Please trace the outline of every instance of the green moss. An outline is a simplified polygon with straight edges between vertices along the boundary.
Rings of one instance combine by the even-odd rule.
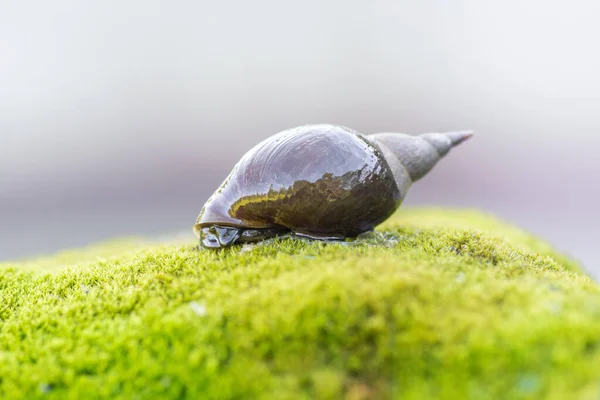
[[[490,217],[476,212],[414,209],[400,212],[381,227],[381,233],[358,244],[326,244],[286,239],[222,252],[194,251],[193,243],[155,244],[135,240],[113,243],[26,262],[0,265],[0,398],[187,398],[364,399],[368,398],[529,399],[597,399],[600,395],[600,287],[581,272],[576,264],[555,253],[547,244]]]

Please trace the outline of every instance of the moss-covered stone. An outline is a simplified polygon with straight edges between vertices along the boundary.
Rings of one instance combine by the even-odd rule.
[[[193,243],[157,244],[134,240],[111,243],[31,261],[0,265],[0,398],[186,398],[365,399],[369,398],[528,399],[597,399],[600,395],[600,288],[579,270],[578,266],[535,238],[483,214],[475,212],[413,209],[401,211],[380,228],[381,234],[357,244],[326,244],[288,239],[220,252],[196,251]]]

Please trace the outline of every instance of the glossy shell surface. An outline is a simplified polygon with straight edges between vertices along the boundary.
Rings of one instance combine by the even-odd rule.
[[[378,147],[362,135],[348,128],[332,125],[307,125],[281,132],[261,142],[243,156],[220,187],[210,198],[200,213],[194,228],[196,232],[205,227],[214,225],[256,229],[283,227],[297,233],[315,237],[351,237],[370,230],[390,216],[399,206],[403,197],[394,179],[391,169]]]

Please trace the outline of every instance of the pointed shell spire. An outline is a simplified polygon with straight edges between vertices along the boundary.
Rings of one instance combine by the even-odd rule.
[[[442,158],[454,147],[467,140],[474,135],[472,131],[455,131],[457,132],[437,133],[427,133],[415,136],[399,133],[380,133],[366,136],[371,140],[379,145],[392,168],[400,163],[408,173],[413,182],[419,180],[429,172],[437,163]],[[400,172],[396,171],[394,176],[399,176],[404,175]],[[396,159],[389,159],[394,155]]]
[[[450,139],[453,146],[456,146],[473,137],[474,133],[473,131],[469,130],[464,130],[466,131],[461,131],[451,132],[445,133]]]
[[[426,140],[430,145],[434,147],[440,156],[441,157],[445,156],[452,148],[467,140],[474,135],[472,131],[456,131],[458,132],[438,133],[428,133],[420,135],[419,137]]]

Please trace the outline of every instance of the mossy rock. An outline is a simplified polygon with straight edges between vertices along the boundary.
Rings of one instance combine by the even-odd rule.
[[[357,243],[327,244],[288,239],[218,252],[196,250],[193,241],[182,243],[153,243],[128,239],[37,260],[0,264],[0,398],[84,398],[305,399],[436,398],[461,399],[596,399],[600,398],[600,288],[571,261],[559,255],[546,244],[517,229],[478,212],[423,209],[401,210],[379,229],[380,233]]]

